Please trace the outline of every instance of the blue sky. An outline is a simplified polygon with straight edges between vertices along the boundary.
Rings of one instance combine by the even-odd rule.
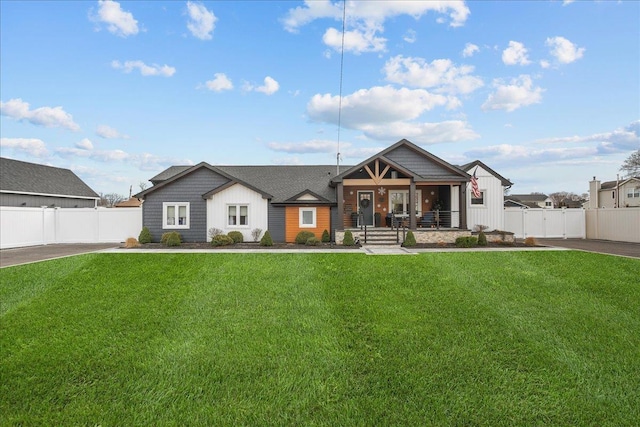
[[[594,175],[603,181],[615,179],[623,160],[640,147],[640,2],[634,1],[395,1],[347,1],[340,133],[338,127],[343,2],[245,1],[194,2],[172,1],[2,1],[0,7],[1,156],[71,169],[97,192],[127,195],[131,185],[135,194],[144,182],[170,165],[206,162],[217,164],[334,164],[339,143],[342,164],[353,165],[405,137],[453,165],[479,159],[513,182],[512,193],[571,191],[580,194],[588,191],[588,182]]]

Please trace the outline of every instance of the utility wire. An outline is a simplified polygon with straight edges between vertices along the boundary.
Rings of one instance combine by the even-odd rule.
[[[346,18],[346,0],[343,0],[342,32],[341,51],[340,69],[339,92],[338,124],[337,141],[337,175],[341,174],[339,166],[340,162],[340,142],[341,120],[342,99],[343,77],[344,55],[345,26]]]

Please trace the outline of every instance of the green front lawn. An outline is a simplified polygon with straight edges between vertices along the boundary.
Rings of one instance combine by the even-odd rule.
[[[0,270],[0,423],[4,425],[100,425],[104,426],[221,425],[489,425],[632,426],[640,420],[640,261],[598,254],[563,252],[435,253],[416,256],[367,256],[360,254],[92,254]]]

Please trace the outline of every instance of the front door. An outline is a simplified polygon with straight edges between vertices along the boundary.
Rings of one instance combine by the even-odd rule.
[[[365,225],[370,226],[374,226],[374,208],[373,191],[359,191],[358,194],[358,206],[361,214],[359,226]]]

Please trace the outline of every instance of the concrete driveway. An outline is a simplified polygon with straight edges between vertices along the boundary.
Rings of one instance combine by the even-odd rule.
[[[640,258],[640,243],[621,242],[613,241],[586,239],[536,239],[539,244],[547,246],[564,248],[622,256]]]
[[[16,265],[75,255],[116,248],[120,247],[121,243],[111,243],[107,244],[56,244],[16,248],[0,250],[0,268]]]

